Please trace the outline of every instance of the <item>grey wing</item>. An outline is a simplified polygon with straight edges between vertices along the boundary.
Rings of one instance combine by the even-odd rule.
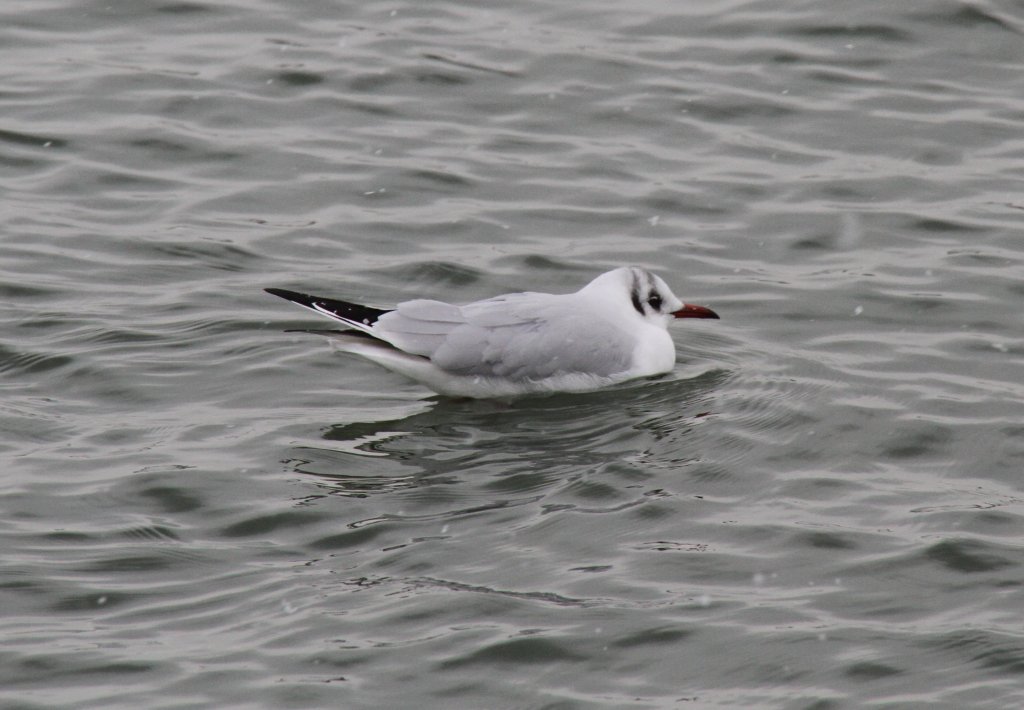
[[[400,349],[410,353],[431,358],[445,340],[458,328],[466,323],[461,307],[438,301],[421,299],[401,303],[392,311],[380,317],[374,327],[373,334]]]
[[[612,327],[598,315],[578,307],[567,297],[542,294],[515,294],[473,304],[461,308],[466,322],[450,331],[432,355],[433,362],[446,371],[464,375],[494,376],[518,380],[539,380],[559,374],[582,373],[606,376],[626,370],[632,360],[632,342],[620,331]]]
[[[463,306],[458,306],[434,300],[421,299],[401,303],[392,311],[380,317],[373,329],[373,335],[407,352],[432,358],[442,346],[448,343],[448,349],[454,349],[470,360],[479,360],[491,328],[522,325],[537,320],[531,309],[533,294],[515,294],[494,298]]]

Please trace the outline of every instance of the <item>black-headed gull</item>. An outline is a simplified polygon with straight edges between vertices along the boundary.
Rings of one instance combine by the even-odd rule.
[[[543,392],[588,391],[635,378],[664,374],[675,366],[675,348],[666,326],[675,318],[720,318],[713,310],[681,302],[659,277],[639,267],[623,267],[600,275],[576,293],[559,295],[528,292],[502,295],[460,306],[434,300],[419,299],[399,303],[392,311],[275,288],[265,290],[347,326],[352,330],[331,332],[339,349],[357,354],[420,383],[440,394],[475,398],[500,397]]]

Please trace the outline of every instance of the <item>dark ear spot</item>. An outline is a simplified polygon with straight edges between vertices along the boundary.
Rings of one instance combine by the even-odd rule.
[[[635,309],[640,315],[644,315],[644,313],[640,293],[640,286],[634,274],[634,277],[630,294],[632,304]]]

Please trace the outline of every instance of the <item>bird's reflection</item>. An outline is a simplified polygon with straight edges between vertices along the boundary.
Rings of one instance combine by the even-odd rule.
[[[730,375],[727,370],[715,369],[692,378],[664,377],[586,394],[564,394],[507,401],[431,398],[421,412],[389,420],[348,422],[331,425],[321,434],[325,445],[296,447],[288,463],[295,472],[314,478],[321,494],[364,498],[377,494],[418,489],[415,496],[445,498],[444,489],[478,473],[483,477],[475,482],[491,499],[503,492],[530,496],[556,480],[563,482],[611,465],[628,465],[643,461],[657,463],[658,450],[673,451],[666,464],[684,462],[685,440],[693,426],[713,411],[714,389]]]

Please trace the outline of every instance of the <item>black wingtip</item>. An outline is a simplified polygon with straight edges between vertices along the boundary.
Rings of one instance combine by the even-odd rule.
[[[318,297],[285,289],[275,288],[264,288],[266,292],[302,306],[309,308],[314,308],[314,303],[321,300]]]
[[[266,292],[323,314],[348,322],[360,323],[366,326],[372,326],[379,317],[389,312],[388,310],[374,308],[339,300],[305,294],[285,289],[275,288],[264,288]]]
[[[297,298],[310,298],[303,294],[285,289],[275,288],[265,288],[264,291],[270,294],[289,300],[294,300]]]

